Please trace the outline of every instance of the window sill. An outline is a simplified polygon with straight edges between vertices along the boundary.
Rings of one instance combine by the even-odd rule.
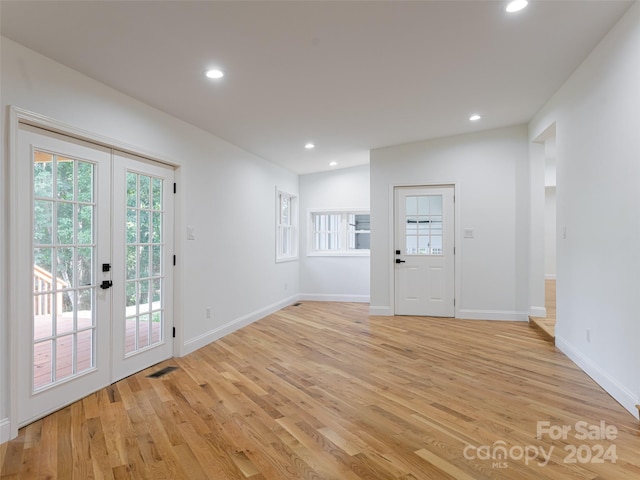
[[[298,261],[299,260],[298,256],[294,256],[296,257],[280,257],[276,258],[276,263],[282,263]]]
[[[308,252],[306,257],[370,257],[370,250],[362,251],[363,252],[351,251],[346,252],[344,251],[320,252]]]

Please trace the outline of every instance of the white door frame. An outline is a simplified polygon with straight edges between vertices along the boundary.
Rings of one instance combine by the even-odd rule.
[[[9,136],[8,140],[9,168],[8,176],[9,182],[8,196],[9,200],[8,245],[8,293],[6,297],[8,301],[9,357],[7,383],[10,391],[9,400],[9,438],[15,438],[18,434],[18,381],[17,376],[19,340],[17,324],[18,318],[28,318],[27,305],[19,301],[19,287],[27,272],[21,271],[19,260],[21,256],[17,253],[32,243],[30,239],[21,238],[19,226],[20,222],[19,191],[21,187],[18,183],[18,164],[19,124],[25,124],[124,152],[147,158],[153,161],[175,167],[174,181],[179,184],[182,176],[181,165],[175,161],[133,145],[94,133],[12,105],[9,113]],[[180,356],[184,353],[182,332],[183,304],[182,296],[183,282],[183,273],[182,262],[178,262],[174,269],[173,319],[176,330],[176,336],[173,340],[174,344],[174,356]],[[181,237],[178,233],[182,231],[184,215],[181,188],[179,188],[174,199],[174,249],[179,258],[184,258]]]
[[[460,186],[458,181],[424,181],[426,182],[406,183],[397,183],[389,184],[388,197],[388,251],[385,255],[386,262],[388,266],[389,290],[389,302],[391,314],[395,316],[395,253],[395,189],[399,187],[426,187],[453,186],[454,190],[454,226],[455,230],[454,239],[454,246],[455,250],[454,261],[454,283],[455,305],[454,312],[455,318],[459,318],[461,302],[461,257],[460,218]]]

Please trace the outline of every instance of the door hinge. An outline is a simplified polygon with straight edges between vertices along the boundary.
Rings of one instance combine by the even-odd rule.
[[[177,192],[177,183],[174,183],[173,186],[173,193],[176,194]]]
[[[456,304],[456,301],[454,297],[453,302],[454,308]]]
[[[174,339],[176,336],[176,329],[174,326],[172,329],[172,335]]]
[[[173,255],[173,264],[175,267],[177,260],[176,255]]]

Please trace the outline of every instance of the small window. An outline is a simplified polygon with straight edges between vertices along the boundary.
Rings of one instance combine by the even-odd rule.
[[[282,261],[297,259],[297,197],[285,192],[277,191],[277,208],[278,214],[277,218],[276,239],[276,261]]]
[[[368,255],[370,251],[370,216],[369,212],[347,211],[311,211],[309,219],[309,242],[308,255]]]

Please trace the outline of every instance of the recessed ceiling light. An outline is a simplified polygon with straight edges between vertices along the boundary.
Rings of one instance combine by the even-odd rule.
[[[336,166],[337,164],[337,162],[335,161],[331,161],[329,164],[329,166]]]
[[[209,78],[214,79],[219,79],[223,77],[225,73],[218,69],[211,69],[206,72],[206,76]]]
[[[311,149],[315,148],[315,144],[310,142],[305,144],[305,149]]]
[[[469,117],[469,120],[474,122],[480,120],[482,117],[478,114],[474,114]]]
[[[513,0],[508,4],[506,8],[506,12],[511,13],[517,12],[523,9],[528,5],[528,1],[526,0]]]

